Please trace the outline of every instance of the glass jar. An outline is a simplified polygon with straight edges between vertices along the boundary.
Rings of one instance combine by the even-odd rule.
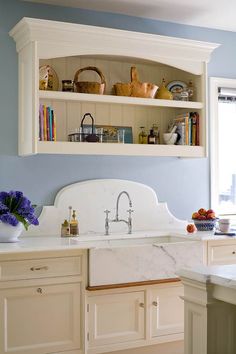
[[[189,101],[194,101],[196,99],[195,94],[196,94],[196,90],[192,80],[189,80],[188,87],[187,85],[188,97]]]
[[[157,125],[158,124],[153,124],[152,128],[154,136],[155,136],[155,144],[159,144],[160,143],[159,136],[159,129]]]
[[[74,82],[71,80],[62,80],[62,91],[67,92],[74,92]]]
[[[146,128],[142,126],[141,128],[140,126],[140,130],[141,130],[139,134],[139,138],[138,141],[139,139],[139,144],[147,144],[148,142],[148,137],[147,133],[145,129]]]

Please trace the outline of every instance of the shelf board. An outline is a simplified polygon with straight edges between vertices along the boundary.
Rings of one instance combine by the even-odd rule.
[[[197,102],[183,101],[158,99],[144,98],[130,97],[110,95],[106,95],[90,94],[71,92],[53,91],[39,90],[39,99],[57,100],[83,102],[107,103],[114,104],[137,105],[144,106],[163,107],[182,108],[193,109],[191,110],[198,109],[203,109],[203,102]]]
[[[199,158],[201,157],[205,157],[205,152],[204,147],[200,146],[167,145],[150,145],[134,144],[102,143],[90,143],[68,142],[61,142],[39,141],[37,144],[37,153],[46,154],[53,154],[96,155],[113,155],[136,156],[161,156],[165,157],[169,156],[174,157],[189,157],[193,158],[195,157]]]

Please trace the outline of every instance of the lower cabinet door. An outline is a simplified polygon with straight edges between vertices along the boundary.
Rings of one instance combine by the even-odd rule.
[[[104,295],[97,295],[89,297],[89,347],[101,346],[109,344],[121,343],[145,338],[144,337],[144,320],[145,316],[144,303],[144,291],[137,291],[137,292],[110,294]]]
[[[170,286],[169,285],[165,286],[159,287],[151,291],[151,337],[155,337],[165,335],[180,333],[184,331],[184,305],[183,301],[180,297],[183,293],[183,286]]]
[[[25,354],[43,354],[66,350],[80,348],[80,284],[64,284],[62,285],[50,285],[39,287],[30,287],[0,290],[0,353]]]

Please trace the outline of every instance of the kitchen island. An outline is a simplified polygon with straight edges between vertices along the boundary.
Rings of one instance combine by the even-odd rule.
[[[235,335],[236,327],[236,265],[223,265],[221,266],[202,266],[191,269],[184,269],[179,272],[184,288],[184,294],[185,322],[184,327],[185,349],[185,354],[236,354],[236,339]]]

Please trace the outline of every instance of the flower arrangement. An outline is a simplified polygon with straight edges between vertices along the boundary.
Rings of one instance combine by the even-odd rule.
[[[37,218],[34,213],[35,209],[35,206],[31,204],[30,200],[24,196],[22,192],[18,191],[11,191],[8,193],[3,190],[0,194],[0,222],[12,225],[12,226],[16,226],[20,223],[22,223],[27,231],[29,225],[33,224],[34,225],[38,225],[39,223]]]

